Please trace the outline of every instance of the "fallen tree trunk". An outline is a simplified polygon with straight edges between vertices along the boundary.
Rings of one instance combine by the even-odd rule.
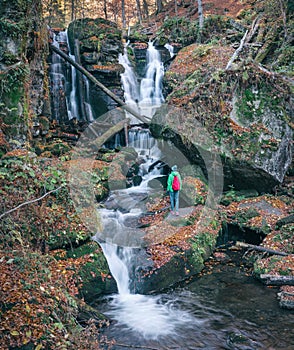
[[[243,48],[248,32],[248,30],[247,30],[244,35],[241,41],[239,46],[232,56],[227,65],[225,71],[226,69],[226,71],[230,69],[232,64],[236,59],[239,55]]]
[[[279,275],[264,274],[260,274],[260,276],[259,277],[262,282],[267,285],[278,285],[276,286],[285,285],[294,285],[294,276],[292,275],[285,276]]]
[[[100,82],[91,74],[83,67],[73,60],[66,54],[62,51],[56,47],[52,45],[50,45],[51,49],[63,58],[72,65],[78,70],[82,73],[91,81],[96,85],[116,102],[125,110],[130,113],[134,116],[141,121],[146,124],[150,123],[150,121],[146,117],[139,114],[125,103],[124,101],[119,98]]]
[[[237,241],[236,244],[236,246],[243,247],[243,248],[247,248],[263,252],[266,252],[270,254],[284,256],[290,255],[289,254],[284,252],[278,251],[271,249],[246,243]]]
[[[79,156],[80,152],[84,155],[84,151],[83,148],[91,147],[95,147],[95,149],[98,149],[102,147],[104,143],[114,135],[116,134],[125,128],[128,124],[130,120],[128,118],[122,120],[113,126],[109,128],[108,129],[107,131],[102,134],[101,135],[101,130],[99,128],[99,124],[97,125],[94,123],[89,125],[82,135],[81,144],[79,147],[75,148],[73,152],[74,152],[75,156]]]

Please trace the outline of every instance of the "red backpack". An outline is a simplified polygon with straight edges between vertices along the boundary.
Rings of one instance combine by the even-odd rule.
[[[180,183],[179,179],[177,175],[175,175],[173,179],[172,185],[172,189],[175,191],[181,190],[180,189]]]

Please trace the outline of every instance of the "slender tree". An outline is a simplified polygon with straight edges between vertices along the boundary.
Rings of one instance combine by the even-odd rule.
[[[108,19],[107,6],[107,0],[103,0],[103,10],[105,19]]]
[[[162,0],[156,0],[156,6],[157,8],[156,12],[158,13],[162,12],[163,7],[163,3]]]
[[[140,24],[142,21],[142,16],[141,7],[140,0],[136,0],[137,14],[138,20]]]
[[[149,17],[149,6],[147,0],[143,0],[143,1],[144,17],[147,18]]]
[[[199,22],[199,26],[200,32],[203,28],[203,24],[204,22],[203,11],[202,0],[198,0],[198,10]]]
[[[75,18],[75,0],[71,0],[71,20],[72,22]]]
[[[125,0],[121,0],[121,5],[122,21],[122,26],[124,30],[126,27],[126,22],[125,7]]]

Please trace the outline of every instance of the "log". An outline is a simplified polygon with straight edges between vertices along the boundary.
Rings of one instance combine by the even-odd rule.
[[[229,61],[225,69],[225,70],[229,70],[232,64],[239,55],[239,54],[242,50],[248,33],[248,31],[247,29],[241,41],[239,46]]]
[[[294,223],[294,214],[290,214],[292,215],[287,216],[283,218],[282,218],[276,222],[277,229],[278,228],[279,228],[290,223]]]
[[[260,274],[260,276],[259,277],[262,282],[267,285],[278,285],[276,286],[285,285],[294,285],[294,276],[292,275],[284,276],[278,275],[264,274]]]
[[[271,249],[263,247],[250,244],[245,243],[243,242],[237,241],[236,244],[236,246],[243,247],[243,248],[247,248],[263,252],[266,252],[270,254],[284,256],[290,255],[289,254],[284,252],[278,251]]]
[[[113,93],[104,85],[100,82],[90,73],[83,67],[73,60],[66,54],[61,50],[51,44],[50,47],[52,50],[58,54],[83,74],[91,81],[96,85],[116,102],[125,110],[130,113],[145,124],[149,124],[150,120],[145,116],[143,116],[139,114]]]
[[[129,119],[124,119],[110,128],[104,133],[100,136],[95,129],[95,123],[94,126],[90,124],[87,129],[87,133],[91,132],[94,137],[94,139],[91,137],[92,142],[90,143],[99,149],[107,140],[117,133],[123,129],[128,125],[129,121]]]

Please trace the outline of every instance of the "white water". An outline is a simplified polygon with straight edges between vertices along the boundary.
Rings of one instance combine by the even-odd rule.
[[[93,122],[95,120],[92,108],[90,102],[90,86],[88,78],[83,75],[83,80],[85,87],[85,103],[84,101],[85,107],[86,117],[89,122]]]
[[[57,54],[54,51],[52,54],[52,62],[50,66],[51,89],[53,109],[52,110],[54,117],[59,122],[61,118],[60,114],[61,106],[61,102],[60,98],[63,93],[65,96],[65,82],[66,80],[64,75],[63,68],[64,60]],[[58,43],[66,42],[67,38],[65,32],[59,32],[58,35],[54,34],[53,39],[53,43],[51,44],[60,49],[60,44]]]
[[[119,63],[123,65],[126,71],[121,76],[122,83],[123,85],[125,102],[135,110],[142,115],[152,118],[157,108],[164,102],[164,98],[162,94],[162,81],[164,74],[164,68],[159,51],[154,46],[152,42],[149,42],[147,52],[146,62],[147,61],[145,77],[140,80],[137,76],[128,58],[126,47],[124,53],[125,54],[119,56]],[[139,121],[129,114],[128,116],[131,120],[131,123],[135,124]]]
[[[145,201],[152,190],[149,186],[149,181],[161,175],[160,163],[161,153],[156,141],[151,135],[149,130],[138,127],[130,129],[128,137],[129,146],[135,148],[141,161],[139,173],[142,177],[141,185],[119,190],[112,190],[104,208],[99,210],[102,226],[101,232],[96,233],[95,240],[99,242],[106,258],[112,275],[117,283],[118,294],[113,296],[110,302],[110,309],[106,314],[117,321],[123,328],[147,339],[157,339],[164,336],[175,335],[177,328],[191,322],[192,318],[189,313],[180,309],[172,300],[164,301],[161,296],[150,296],[133,293],[130,288],[132,276],[131,271],[135,270],[136,255],[143,245],[144,231],[128,225],[132,218],[136,219],[145,209]],[[125,102],[130,105],[141,114],[151,117],[157,108],[164,101],[161,89],[161,83],[164,71],[159,52],[154,48],[153,43],[148,44],[146,75],[140,82],[129,61],[126,53],[119,58],[120,62],[125,68],[125,72],[121,77],[125,93]],[[134,123],[139,123],[133,117],[129,116]],[[110,204],[112,209],[107,209]],[[111,178],[109,182],[111,190]]]
[[[137,294],[132,294],[129,287],[130,279],[129,268],[133,263],[136,252],[133,248],[122,248],[112,244],[105,243],[101,243],[102,250],[108,262],[110,270],[117,283],[119,293],[113,296],[109,303],[109,309],[105,314],[118,322],[118,326],[123,328],[128,331],[131,331],[138,336],[148,339],[157,339],[166,336],[175,336],[177,328],[197,322],[196,320],[189,312],[182,310],[176,305],[177,301],[171,299],[163,300],[162,296],[156,296]]]
[[[148,172],[149,167],[160,159],[161,155],[156,141],[150,134],[148,130],[136,127],[130,130],[129,135],[130,143],[138,152],[144,162],[140,166],[140,173],[144,179],[139,186],[119,190],[111,191],[109,198],[110,203],[117,203],[118,209],[107,209],[107,201],[104,208],[99,210],[103,228],[102,232],[98,232],[94,239],[100,243],[112,274],[117,284],[118,294],[111,297],[109,304],[110,309],[105,314],[116,321],[118,326],[137,335],[146,339],[155,339],[176,334],[178,328],[195,321],[187,311],[183,311],[177,304],[175,300],[168,299],[164,301],[162,296],[155,296],[136,294],[131,290],[132,271],[136,268],[136,255],[142,244],[142,239],[144,232],[134,227],[128,227],[128,219],[137,217],[145,210],[143,198],[147,196],[152,190],[148,184],[150,180],[160,176],[160,164]]]
[[[68,118],[69,120],[74,118],[78,119],[78,107],[76,97],[77,93],[76,89],[77,83],[77,76],[76,69],[72,64],[71,66],[71,89],[69,97],[68,106]],[[75,56],[71,54],[69,54],[69,57],[73,60],[75,61]]]
[[[166,48],[167,48],[170,54],[171,58],[174,57],[175,53],[174,52],[174,47],[171,45],[167,43],[163,46]]]
[[[108,184],[111,191],[103,209],[98,210],[101,220],[102,230],[96,234],[97,241],[102,241],[113,244],[126,247],[142,247],[142,238],[143,232],[135,227],[131,227],[128,223],[132,218],[136,219],[146,210],[145,206],[146,200],[152,189],[149,185],[150,180],[161,177],[160,159],[161,154],[156,141],[151,135],[149,130],[138,127],[135,127],[129,130],[129,146],[134,148],[138,154],[138,157],[140,162],[139,171],[142,181],[140,185],[127,188],[127,182],[125,188],[117,190],[116,185],[117,172],[113,174],[109,177]],[[115,158],[112,162],[116,162]],[[117,159],[120,163],[120,158]]]

